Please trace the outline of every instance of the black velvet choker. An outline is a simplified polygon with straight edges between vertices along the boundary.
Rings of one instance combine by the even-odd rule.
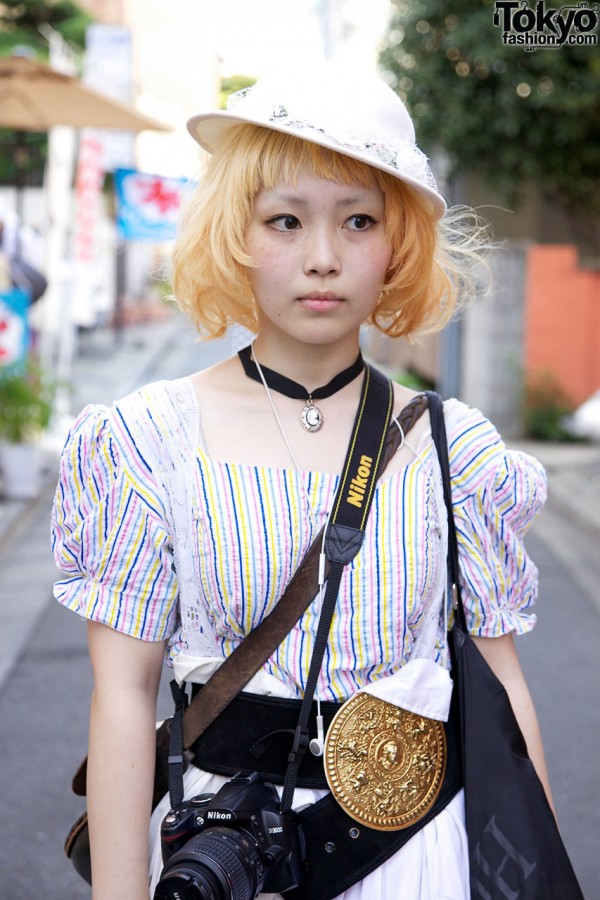
[[[360,350],[355,362],[339,373],[325,385],[310,392],[300,384],[285,376],[265,366],[259,366],[253,357],[251,345],[239,351],[238,355],[243,366],[246,376],[260,383],[265,383],[267,387],[292,399],[305,400],[305,406],[301,413],[301,420],[305,429],[312,432],[319,430],[323,423],[323,413],[312,401],[328,398],[343,388],[356,378],[364,370],[364,361]]]

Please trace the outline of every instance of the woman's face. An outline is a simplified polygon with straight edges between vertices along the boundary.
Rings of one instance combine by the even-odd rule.
[[[249,281],[256,300],[260,338],[270,336],[314,344],[335,344],[341,341],[357,345],[359,327],[373,311],[386,275],[392,251],[384,230],[384,196],[374,181],[366,187],[360,184],[341,184],[308,174],[300,174],[296,184],[280,184],[269,190],[264,189],[256,196],[246,233],[246,248],[256,265],[248,270]]]

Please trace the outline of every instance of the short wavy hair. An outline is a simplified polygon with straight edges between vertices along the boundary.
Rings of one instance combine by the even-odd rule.
[[[255,304],[247,274],[254,262],[245,249],[245,234],[255,197],[261,189],[271,189],[282,183],[294,184],[301,172],[341,183],[377,184],[384,196],[384,228],[393,250],[378,302],[369,322],[391,337],[411,337],[438,330],[448,322],[459,305],[472,291],[472,262],[477,260],[480,242],[469,211],[451,210],[437,223],[432,220],[426,201],[404,182],[365,163],[291,135],[244,123],[235,128],[231,140],[210,158],[200,182],[183,211],[173,256],[172,284],[176,301],[206,338],[221,337],[229,325],[236,322],[255,332],[258,328]]]

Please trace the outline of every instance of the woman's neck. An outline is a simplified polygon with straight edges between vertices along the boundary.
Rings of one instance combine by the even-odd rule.
[[[328,382],[355,361],[359,352],[358,341],[347,342],[344,346],[333,349],[327,345],[297,344],[293,348],[280,346],[275,342],[261,340],[260,335],[253,344],[254,353],[259,363],[304,386],[309,391],[314,390]]]

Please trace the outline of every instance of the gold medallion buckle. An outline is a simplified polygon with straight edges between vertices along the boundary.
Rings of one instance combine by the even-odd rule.
[[[370,828],[383,831],[398,830],[414,824],[432,808],[440,790],[446,769],[446,739],[443,723],[403,709],[360,691],[344,704],[336,714],[326,735],[324,755],[325,774],[331,791],[339,805],[356,821]]]

